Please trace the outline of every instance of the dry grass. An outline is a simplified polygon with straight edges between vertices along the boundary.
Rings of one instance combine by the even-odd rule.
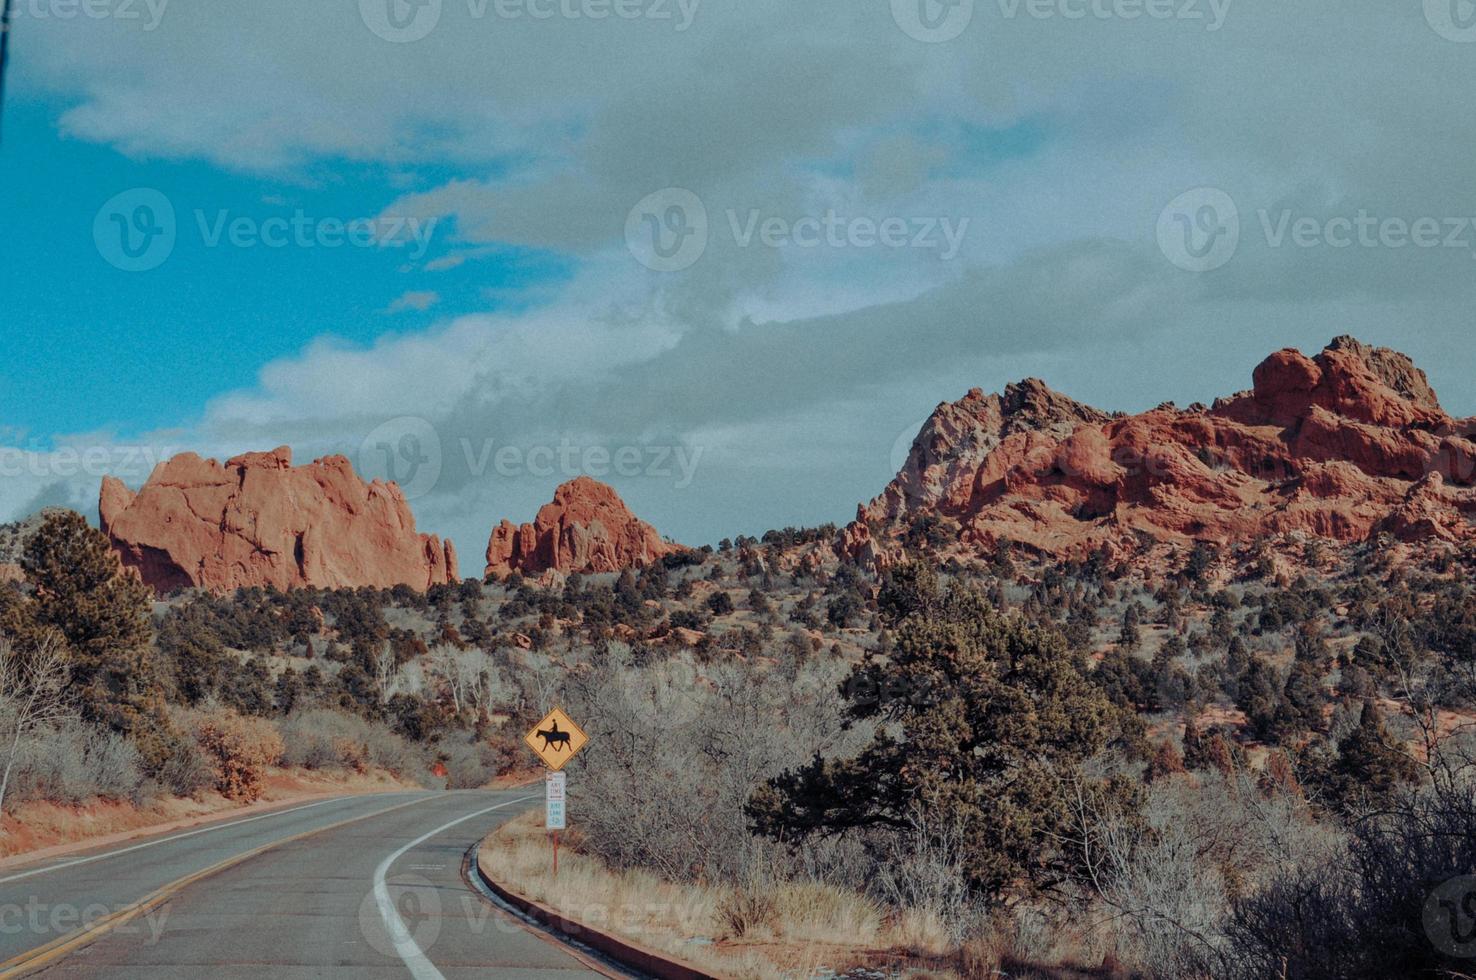
[[[212,818],[244,813],[253,810],[212,790],[195,799],[163,796],[141,807],[128,802],[97,800],[76,807],[41,801],[25,802],[0,817],[0,865],[14,861],[28,862],[69,852],[78,848],[101,846],[145,834],[165,832]],[[414,787],[386,773],[336,774],[268,769],[259,807],[330,795],[389,791]]]
[[[860,894],[817,883],[783,883],[767,887],[736,888],[673,884],[641,870],[617,871],[577,849],[577,836],[566,834],[557,879],[552,875],[550,842],[541,826],[541,815],[533,812],[508,823],[483,841],[481,867],[496,881],[575,920],[674,957],[710,973],[735,980],[782,980],[836,975],[861,966],[904,967],[898,975],[908,977],[961,977],[943,955],[948,948],[942,927],[917,915],[890,922],[873,902]],[[936,968],[907,968],[908,962],[934,960]]]

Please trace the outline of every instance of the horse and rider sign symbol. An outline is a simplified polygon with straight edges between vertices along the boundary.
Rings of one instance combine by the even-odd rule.
[[[588,737],[561,709],[555,708],[525,736],[525,742],[549,769],[556,772],[562,769],[588,743]]]

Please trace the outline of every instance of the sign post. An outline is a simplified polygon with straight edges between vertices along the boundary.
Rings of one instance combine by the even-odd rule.
[[[559,832],[567,828],[566,792],[566,774],[561,770],[588,743],[588,736],[560,708],[553,708],[525,737],[524,741],[548,769],[545,780],[545,827],[552,835],[553,853],[553,874],[557,876]]]
[[[553,848],[553,875],[557,875],[558,861],[559,832],[566,828],[566,774],[560,771],[551,771],[545,774],[545,815],[546,829],[552,832]]]

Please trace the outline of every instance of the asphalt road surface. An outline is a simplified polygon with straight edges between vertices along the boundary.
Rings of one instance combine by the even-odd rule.
[[[461,874],[468,848],[495,826],[529,807],[536,799],[525,790],[504,792],[399,793],[337,798],[152,838],[0,872],[0,978],[31,974],[47,978],[107,978],[111,980],[218,980],[323,977],[433,980],[476,976],[557,980],[623,975],[523,924],[468,887]]]

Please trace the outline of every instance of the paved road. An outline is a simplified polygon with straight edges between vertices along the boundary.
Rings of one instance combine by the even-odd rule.
[[[131,980],[340,977],[433,980],[476,976],[557,980],[600,976],[589,960],[524,927],[469,889],[461,877],[462,859],[475,840],[534,802],[525,791],[504,792],[401,793],[339,798],[21,868],[0,872],[0,963],[81,934],[84,927],[164,889],[167,901],[58,958],[38,975],[47,978],[113,978]],[[244,855],[250,856],[221,870],[208,870]],[[180,880],[208,871],[206,875],[176,888]]]

